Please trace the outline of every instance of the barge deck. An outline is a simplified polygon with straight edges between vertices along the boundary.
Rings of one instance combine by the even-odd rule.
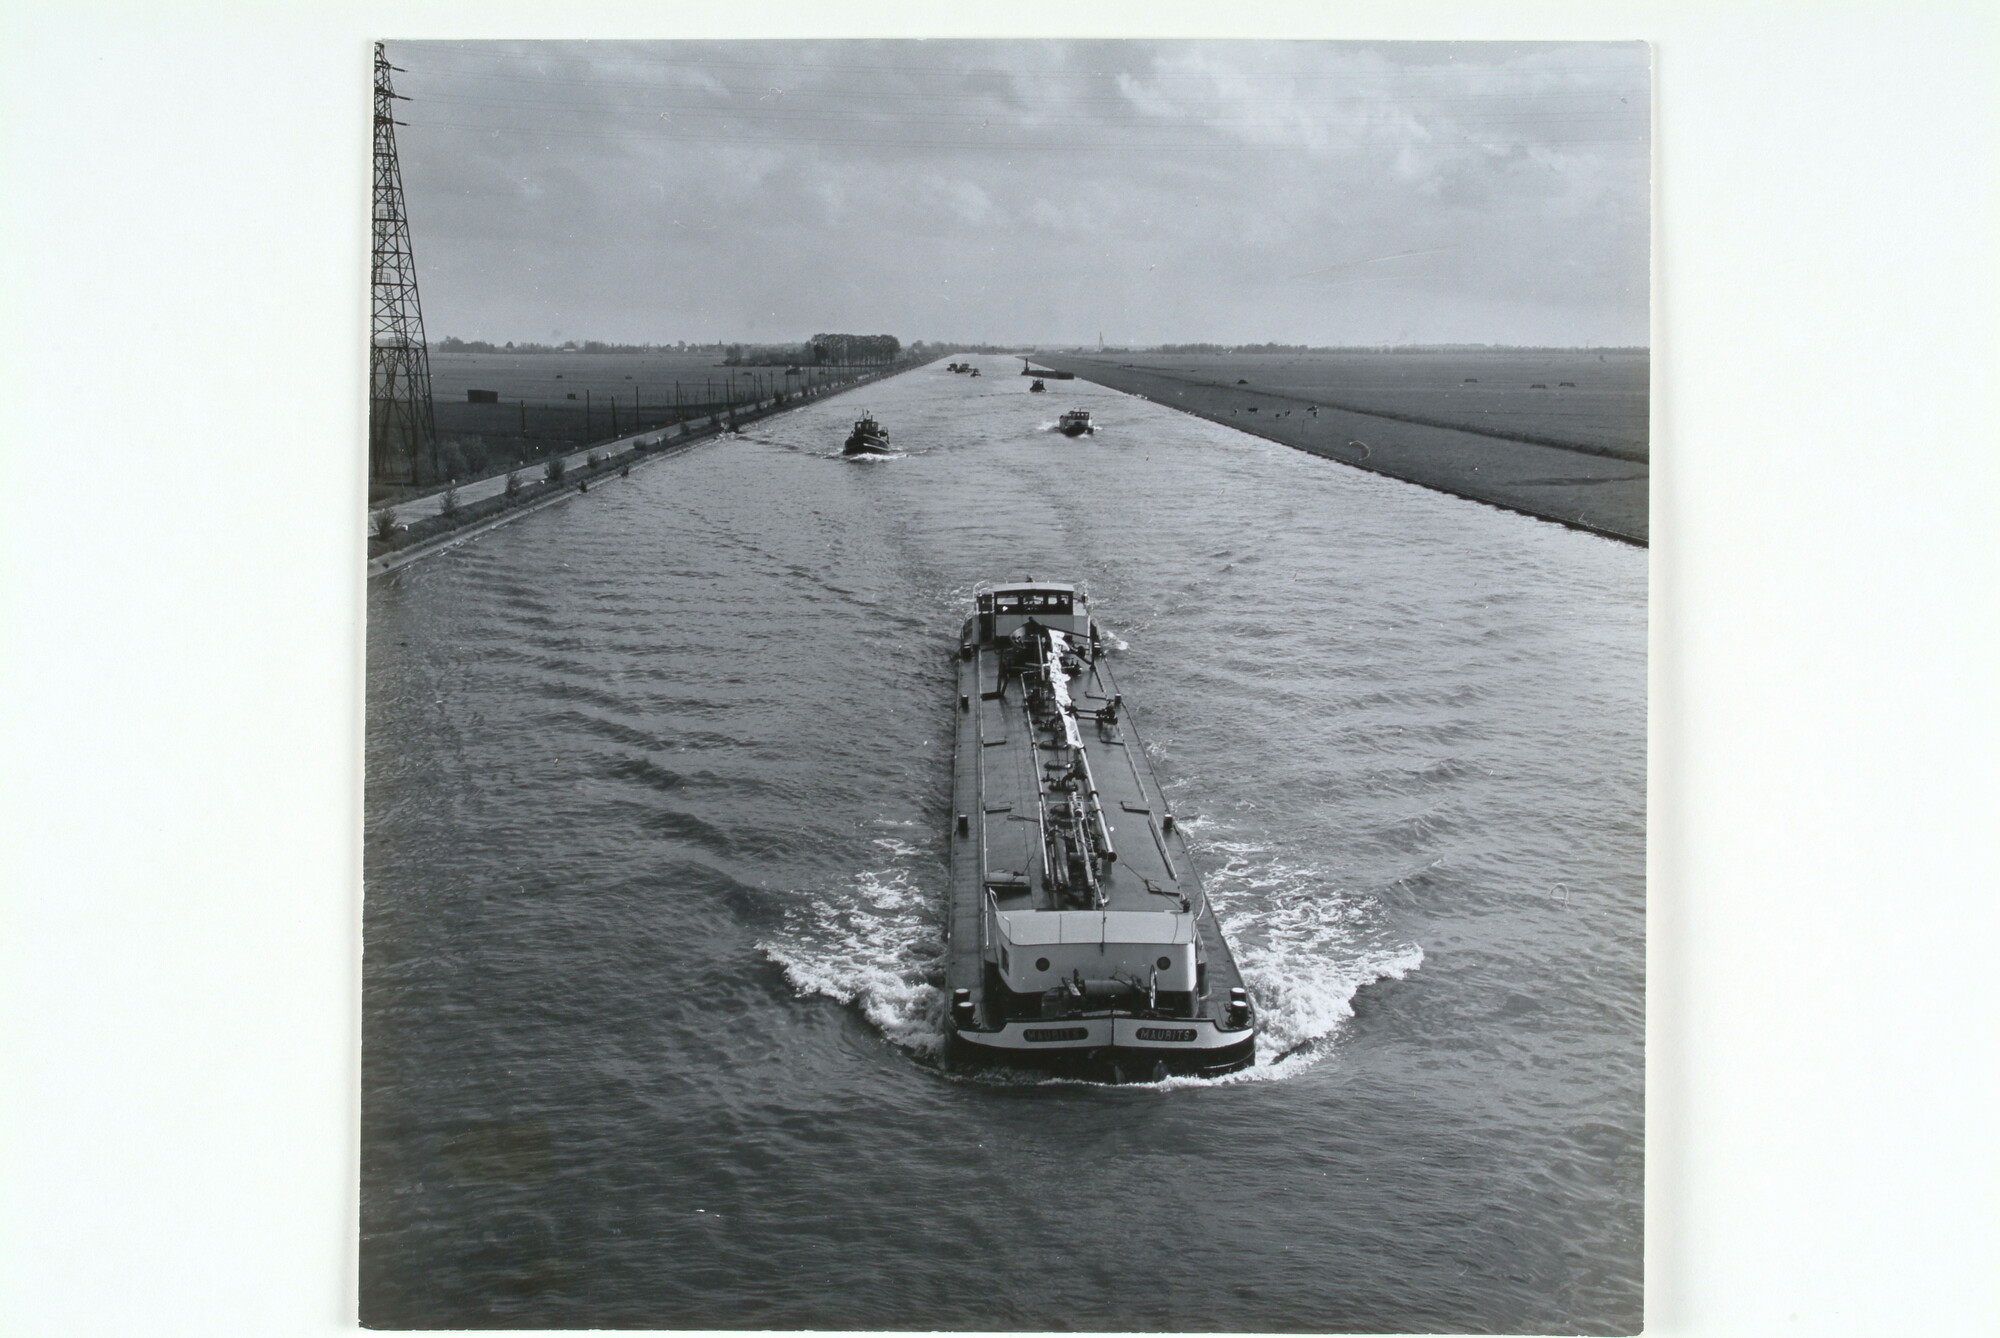
[[[1112,1081],[1153,1080],[1172,1074],[1217,1074],[1248,1066],[1254,1058],[1254,1009],[1168,801],[1141,744],[1083,594],[1067,584],[1035,583],[981,591],[960,636],[953,806],[951,903],[947,925],[948,1061],[1055,1068]]]

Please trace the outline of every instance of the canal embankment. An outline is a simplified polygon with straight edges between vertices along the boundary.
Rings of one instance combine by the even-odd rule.
[[[367,575],[372,579],[561,501],[587,495],[592,488],[629,476],[634,468],[674,456],[744,425],[864,386],[907,369],[909,363],[899,363],[831,387],[791,392],[739,406],[733,411],[603,441],[535,465],[455,485],[373,509],[369,515]]]
[[[1451,424],[1448,412],[1429,413],[1356,407],[1344,394],[1331,366],[1318,385],[1294,363],[1242,358],[1206,370],[1192,359],[1189,366],[1145,366],[1111,356],[1037,354],[1034,362],[1347,465],[1636,545],[1648,544],[1649,463],[1646,451],[1613,439],[1598,441],[1511,428],[1506,434]]]

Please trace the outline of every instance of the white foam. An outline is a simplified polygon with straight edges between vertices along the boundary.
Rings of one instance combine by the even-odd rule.
[[[1424,964],[1420,945],[1381,940],[1373,898],[1339,891],[1321,869],[1291,863],[1265,844],[1225,836],[1200,842],[1204,863],[1221,865],[1207,880],[1210,894],[1258,1011],[1261,1024],[1255,1065],[1219,1079],[1175,1077],[1136,1086],[1166,1091],[1201,1084],[1289,1080],[1337,1052],[1337,1037],[1353,1013],[1355,993],[1376,980],[1404,978]],[[785,930],[757,946],[781,967],[800,996],[821,996],[857,1009],[888,1041],[928,1060],[942,1055],[947,1003],[942,981],[944,946],[935,916],[927,913],[933,891],[920,885],[915,872],[928,857],[921,847],[884,835],[873,840],[892,860],[886,868],[858,872],[840,893],[815,897],[787,912]],[[1037,1085],[1072,1083],[1081,1080],[1001,1071],[977,1075],[977,1081]],[[1199,820],[1185,825],[1215,831],[1218,824]]]
[[[790,984],[802,996],[819,995],[859,1009],[863,1017],[893,1043],[929,1058],[942,1052],[946,998],[935,980],[941,977],[943,945],[934,917],[923,914],[924,894],[906,868],[858,872],[848,893],[834,898],[817,897],[787,913],[783,933],[757,946],[782,967]],[[890,840],[878,842],[895,847],[897,856],[918,854],[915,849]]]
[[[1322,869],[1291,863],[1269,847],[1253,841],[1216,839],[1203,842],[1201,852],[1222,862],[1207,884],[1261,1019],[1257,1065],[1236,1080],[1280,1079],[1294,1076],[1327,1057],[1342,1026],[1353,1016],[1352,999],[1362,987],[1385,978],[1401,979],[1423,964],[1423,949],[1414,943],[1381,941],[1372,898],[1341,892]]]

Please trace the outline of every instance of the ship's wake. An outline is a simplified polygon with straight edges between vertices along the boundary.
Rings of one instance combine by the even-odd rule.
[[[1208,889],[1259,1012],[1257,1060],[1251,1068],[1217,1079],[1173,1077],[1146,1086],[1167,1088],[1216,1083],[1284,1080],[1301,1074],[1334,1053],[1358,991],[1379,980],[1404,978],[1424,962],[1421,946],[1384,939],[1374,899],[1333,889],[1322,871],[1289,862],[1269,846],[1223,836],[1209,820],[1196,818],[1185,824],[1196,841]],[[787,913],[783,932],[758,944],[801,997],[824,997],[855,1010],[886,1039],[928,1064],[940,1061],[945,1034],[944,947],[938,918],[935,855],[891,836],[874,841],[887,857],[880,867],[856,873],[846,887],[804,899]],[[1079,1080],[996,1070],[971,1076],[979,1082],[1047,1083]]]
[[[858,872],[848,886],[828,895],[813,896],[786,912],[784,931],[757,946],[780,966],[800,997],[823,996],[855,1009],[890,1042],[932,1062],[942,1055],[946,1008],[943,987],[943,943],[935,910],[914,875],[926,856],[918,849],[890,836],[874,841],[890,857],[886,867]]]
[[[1339,1032],[1354,1014],[1353,999],[1360,989],[1383,979],[1401,980],[1423,964],[1421,946],[1383,938],[1373,898],[1340,891],[1322,870],[1293,863],[1269,845],[1223,836],[1208,819],[1185,823],[1207,875],[1204,881],[1257,1008],[1261,1022],[1256,1065],[1231,1077],[1239,1081],[1293,1077],[1333,1053]]]

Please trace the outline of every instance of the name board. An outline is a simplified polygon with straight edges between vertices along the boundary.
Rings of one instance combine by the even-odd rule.
[[[1083,1027],[1065,1027],[1063,1028],[1031,1028],[1024,1031],[1025,1039],[1030,1042],[1048,1042],[1082,1040],[1087,1039],[1089,1035],[1088,1029]]]
[[[1191,1042],[1196,1039],[1197,1031],[1190,1029],[1178,1029],[1147,1027],[1137,1029],[1137,1039],[1144,1041],[1167,1042]]]

